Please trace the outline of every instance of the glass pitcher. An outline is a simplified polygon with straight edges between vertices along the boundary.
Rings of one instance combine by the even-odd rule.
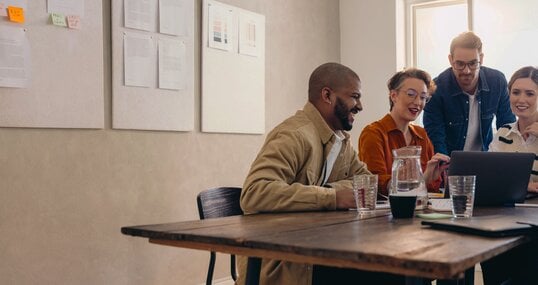
[[[420,146],[409,146],[393,150],[393,158],[392,173],[390,189],[390,194],[401,195],[407,195],[417,196],[416,209],[423,209],[427,204],[427,191],[424,180],[420,162],[421,148]]]

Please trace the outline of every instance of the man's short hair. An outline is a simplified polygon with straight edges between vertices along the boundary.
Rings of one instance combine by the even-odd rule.
[[[474,33],[470,31],[468,31],[460,34],[453,39],[450,46],[450,54],[453,55],[456,48],[477,49],[479,53],[482,53],[482,42],[480,38]]]
[[[310,102],[314,102],[320,98],[320,93],[322,88],[327,87],[336,90],[350,83],[350,80],[355,80],[360,81],[359,76],[352,70],[348,67],[338,63],[329,62],[321,65],[314,70],[311,75],[309,81],[309,86],[308,93]]]

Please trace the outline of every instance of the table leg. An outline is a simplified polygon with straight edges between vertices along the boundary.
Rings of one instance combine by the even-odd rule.
[[[468,285],[474,285],[474,281],[475,269],[476,268],[472,267],[471,268],[465,271],[465,275],[464,279],[465,283],[463,284]]]
[[[437,284],[440,285],[474,285],[474,276],[475,272],[474,271],[474,267],[469,268],[471,269],[466,270],[464,274],[464,278],[460,279],[444,280],[437,280]]]
[[[248,257],[247,269],[246,276],[246,285],[258,285],[259,283],[261,267],[261,258],[253,257]]]

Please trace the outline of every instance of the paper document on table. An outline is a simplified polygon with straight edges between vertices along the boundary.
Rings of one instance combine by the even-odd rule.
[[[428,204],[429,209],[436,211],[452,211],[452,204],[451,199],[430,199],[428,200],[429,206]]]
[[[377,203],[375,207],[375,210],[385,210],[390,209],[390,204],[388,203]],[[355,211],[358,209],[354,207],[353,208],[349,208],[349,210]]]

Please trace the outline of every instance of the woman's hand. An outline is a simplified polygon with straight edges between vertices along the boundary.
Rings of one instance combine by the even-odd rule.
[[[531,182],[533,181],[529,182],[528,187],[528,192],[538,193],[538,182]]]
[[[538,122],[534,122],[534,123],[527,127],[522,131],[522,135],[533,135],[538,137]]]
[[[424,173],[424,175],[425,183],[429,183],[434,180],[439,178],[440,174],[445,170],[448,168],[450,161],[450,157],[446,155],[440,153],[436,153],[427,163],[426,169]]]

